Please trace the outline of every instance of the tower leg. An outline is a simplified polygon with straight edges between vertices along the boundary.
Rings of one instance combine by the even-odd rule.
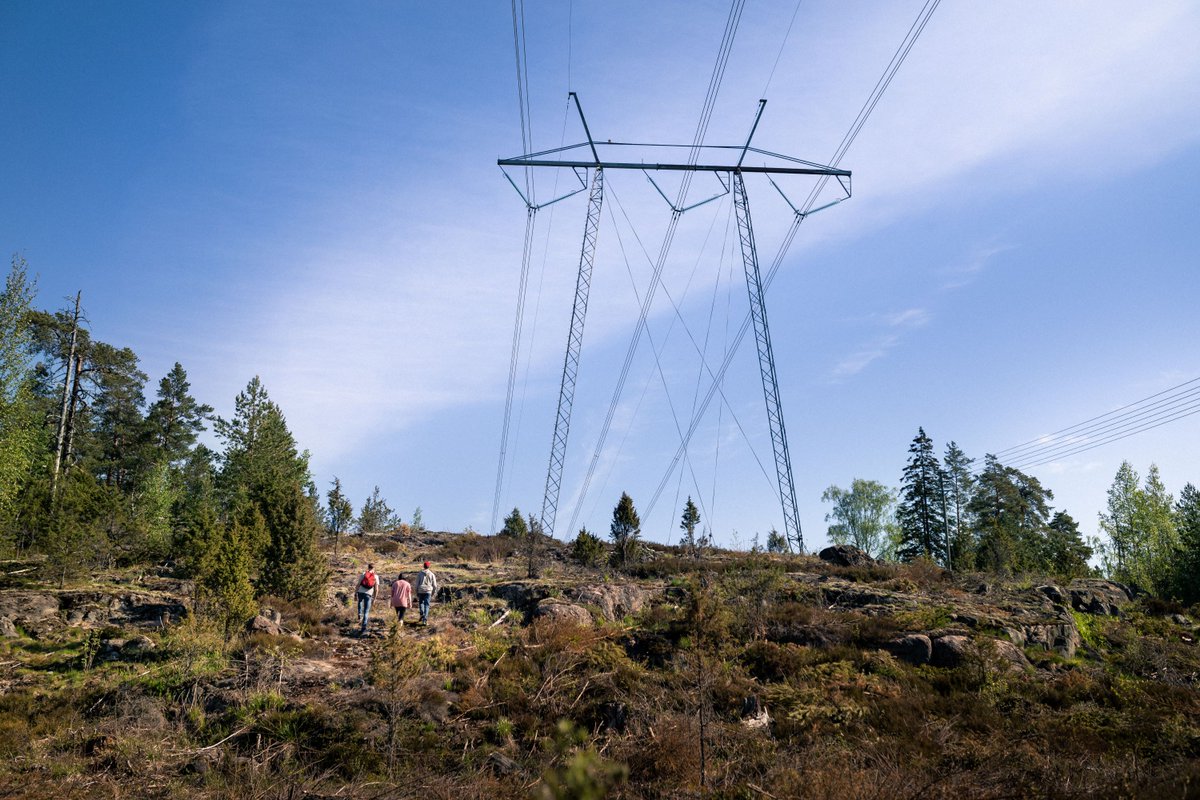
[[[736,170],[732,175],[734,202],[760,367],[784,519],[785,533],[789,542],[794,543],[800,553],[805,550],[798,516],[795,490],[777,377],[770,337],[762,285],[747,196],[741,172]]]
[[[603,169],[595,167],[591,186],[570,329],[568,338],[543,504],[540,520],[545,534],[553,536],[575,388],[579,365],[585,318],[587,309],[603,194]]]

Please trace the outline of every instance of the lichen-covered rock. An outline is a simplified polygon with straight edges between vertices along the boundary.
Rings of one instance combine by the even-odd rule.
[[[1025,646],[1039,646],[1048,651],[1053,651],[1066,658],[1074,657],[1078,649],[1082,644],[1082,639],[1073,621],[1069,622],[1064,621],[1056,623],[1036,624],[1027,624],[1022,627]]]
[[[650,599],[650,592],[635,585],[623,584],[607,584],[603,585],[581,587],[574,595],[574,599],[579,602],[596,606],[608,621],[617,621],[626,616],[635,614],[642,610]]]
[[[1119,616],[1122,608],[1134,599],[1134,591],[1129,587],[1117,582],[1100,579],[1077,579],[1068,586],[1071,598],[1071,606],[1074,610],[1087,613],[1110,616]]]
[[[1063,606],[1069,605],[1070,601],[1069,595],[1056,585],[1052,584],[1049,584],[1037,587],[1036,591],[1040,593],[1050,600],[1053,604]]]
[[[17,638],[20,634],[14,622],[9,617],[5,616],[6,617],[0,617],[0,636],[7,638]]]
[[[581,606],[553,599],[546,599],[539,602],[534,615],[537,620],[542,621],[560,622],[588,626],[592,625],[592,618],[590,612]]]

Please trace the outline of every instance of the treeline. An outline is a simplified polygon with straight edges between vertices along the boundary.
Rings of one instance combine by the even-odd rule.
[[[51,313],[32,308],[36,288],[23,259],[14,257],[0,301],[0,548],[8,552],[45,554],[49,571],[60,583],[101,567],[160,563],[196,580],[196,609],[233,626],[252,614],[256,596],[272,595],[294,600],[315,599],[323,590],[327,569],[317,546],[325,515],[309,473],[308,453],[300,451],[281,410],[256,376],[236,398],[233,416],[226,420],[192,396],[186,371],[178,362],[159,382],[152,401],[146,398],[147,378],[134,351],[96,340],[89,331],[78,294],[66,309]],[[210,424],[222,446],[219,453],[197,441]]]
[[[1055,495],[1037,479],[986,454],[981,469],[951,440],[940,460],[933,443],[922,428],[912,441],[898,491],[874,480],[854,479],[849,489],[831,485],[821,498],[833,506],[826,518],[831,542],[853,545],[877,558],[907,561],[924,558],[955,570],[1052,573],[1068,577],[1092,574],[1091,559],[1098,556],[1104,575],[1163,597],[1190,603],[1200,600],[1200,492],[1189,482],[1176,502],[1165,488],[1156,465],[1151,467],[1143,484],[1130,464],[1123,463],[1109,492],[1107,513],[1101,513],[1099,523],[1109,540],[1084,539],[1074,518],[1051,505]]]

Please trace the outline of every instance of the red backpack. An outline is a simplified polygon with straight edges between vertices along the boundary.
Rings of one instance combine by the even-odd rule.
[[[369,571],[364,573],[360,583],[361,586],[369,589],[374,587],[376,584],[376,573]]]

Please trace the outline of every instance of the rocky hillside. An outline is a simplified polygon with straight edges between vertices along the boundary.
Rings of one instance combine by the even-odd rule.
[[[1106,581],[952,574],[928,565],[874,564],[854,550],[831,549],[818,558],[718,552],[697,561],[660,548],[627,573],[580,567],[551,545],[535,580],[514,541],[468,534],[353,538],[330,561],[331,577],[323,606],[299,606],[265,597],[260,614],[230,637],[190,614],[190,585],[173,575],[100,574],[84,585],[41,584],[37,563],[6,562],[0,582],[0,795],[20,797],[455,797],[844,797],[1200,797],[1200,661],[1194,617]],[[393,613],[380,602],[366,636],[357,636],[351,592],[367,560],[389,579],[429,558],[443,583],[428,627],[395,626]]]

